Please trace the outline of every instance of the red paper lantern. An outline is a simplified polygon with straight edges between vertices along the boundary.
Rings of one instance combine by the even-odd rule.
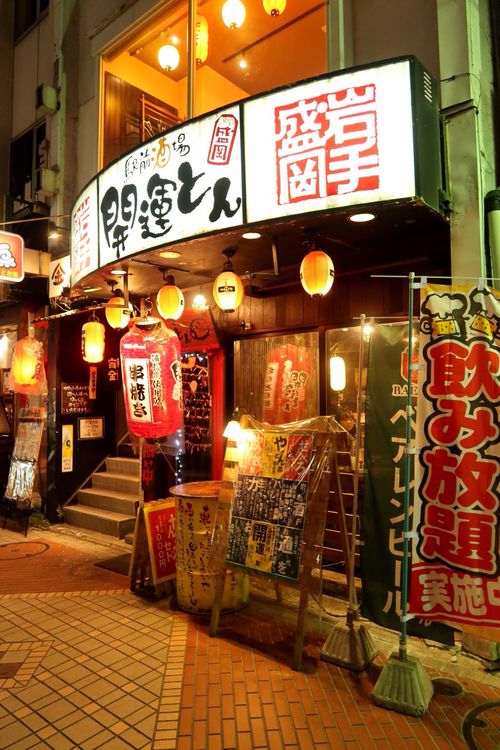
[[[129,332],[122,337],[120,344],[121,363],[127,423],[130,432],[135,435],[150,438],[159,438],[172,434],[182,427],[182,390],[181,367],[181,350],[179,338],[158,319],[146,318],[138,321]]]
[[[284,345],[274,348],[268,355],[264,383],[263,420],[275,424],[283,424],[308,418],[316,415],[311,412],[311,403],[315,404],[315,394],[311,392],[313,369],[313,359],[310,352],[306,347],[293,345]]]

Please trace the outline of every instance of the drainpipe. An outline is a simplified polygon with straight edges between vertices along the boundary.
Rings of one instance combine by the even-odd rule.
[[[332,72],[350,67],[354,64],[353,59],[353,34],[352,11],[352,0],[327,0],[326,5],[327,51],[327,72]]]
[[[451,270],[453,276],[475,279],[486,276],[487,271],[485,237],[484,195],[495,187],[494,136],[492,109],[492,76],[490,12],[488,0],[437,0],[437,9],[442,111],[452,209],[450,220],[451,244]]]
[[[187,118],[188,120],[195,116],[195,86],[196,64],[195,58],[196,38],[196,27],[197,5],[197,0],[188,0],[188,41],[187,52],[188,60],[187,105]]]

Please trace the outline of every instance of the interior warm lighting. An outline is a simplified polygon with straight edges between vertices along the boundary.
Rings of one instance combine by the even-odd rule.
[[[243,58],[243,55],[239,61],[239,67],[242,69],[246,69],[248,66],[248,64],[244,56]]]
[[[231,29],[236,29],[241,27],[244,22],[246,14],[245,6],[241,0],[226,0],[222,8],[222,16],[224,24]]]
[[[113,297],[106,303],[105,310],[105,316],[108,323],[113,329],[124,329],[128,324],[132,315],[133,309],[131,303],[126,308],[123,294],[119,289],[113,293]]]
[[[175,280],[173,276],[169,274],[165,279],[166,283],[162,286],[158,292],[156,300],[158,310],[161,316],[166,319],[177,320],[180,318],[184,309],[184,296],[181,290],[175,284]]]
[[[257,232],[246,232],[242,234],[242,237],[249,240],[258,239],[262,236],[261,233]]]
[[[172,44],[170,43],[161,47],[158,52],[158,61],[161,67],[168,72],[175,70],[179,66],[180,58],[179,50]]]
[[[223,272],[217,276],[214,282],[213,289],[213,293],[214,299],[218,307],[225,312],[234,312],[240,304],[244,295],[243,285],[239,276],[233,272],[232,264],[230,259],[235,253],[234,249],[230,248],[222,252],[228,259],[224,265]]]
[[[48,239],[52,240],[56,240],[60,238],[61,236],[61,231],[54,222],[49,221],[48,224]]]
[[[372,325],[368,323],[363,326],[363,334],[365,337],[369,337],[373,331],[373,327]]]
[[[312,250],[304,258],[300,267],[300,280],[304,290],[314,298],[320,298],[327,294],[332,287],[334,280],[334,266],[332,260],[327,254],[320,250]]]
[[[227,438],[231,440],[238,441],[240,437],[241,433],[241,428],[239,422],[233,419],[231,419],[228,423],[223,433],[223,437]]]
[[[286,7],[286,0],[263,0],[263,6],[265,11],[272,17],[276,17],[283,13]]]
[[[123,269],[119,268],[114,268],[110,270],[110,273],[113,275],[119,276],[123,276],[127,275],[127,271]]]
[[[105,328],[103,324],[98,321],[97,317],[94,315],[89,321],[82,326],[82,338],[81,342],[83,359],[87,362],[92,363],[98,363],[102,361],[104,356],[105,342]]]
[[[371,213],[360,213],[356,214],[352,214],[349,218],[350,221],[356,223],[362,223],[371,221],[375,219],[375,215]]]
[[[176,251],[170,250],[160,251],[159,255],[164,258],[168,258],[170,259],[177,258],[181,256],[181,253]]]
[[[206,60],[208,56],[208,23],[206,18],[198,14],[196,22],[195,41],[195,57],[197,65],[203,64]]]
[[[207,310],[208,306],[207,301],[204,295],[201,292],[196,294],[193,300],[192,305],[192,309],[197,312],[202,312]]]
[[[346,383],[346,372],[344,359],[340,356],[332,356],[330,359],[330,386],[333,391],[341,391],[345,389]]]

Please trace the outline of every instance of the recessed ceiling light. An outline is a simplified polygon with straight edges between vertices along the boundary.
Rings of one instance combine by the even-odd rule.
[[[357,223],[362,223],[371,221],[375,219],[375,215],[371,213],[360,213],[356,214],[349,215],[349,221]]]
[[[256,239],[260,238],[262,236],[260,232],[255,232],[249,231],[251,232],[246,232],[242,234],[242,237],[249,240]]]
[[[170,250],[160,251],[159,255],[164,258],[177,258],[181,256],[181,253],[176,251]]]
[[[113,275],[118,276],[123,276],[127,275],[127,271],[123,269],[119,268],[113,268],[115,269],[111,269],[110,273]]]

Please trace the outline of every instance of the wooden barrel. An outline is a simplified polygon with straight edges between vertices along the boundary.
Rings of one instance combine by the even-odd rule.
[[[176,577],[177,603],[181,609],[193,613],[206,614],[210,612],[213,604],[217,573],[217,569],[212,558],[211,542],[216,521],[220,481],[199,481],[174,486],[169,491],[176,505],[177,553],[177,573]],[[222,605],[223,610],[235,610],[247,605],[249,596],[249,579],[245,574],[227,570]]]

